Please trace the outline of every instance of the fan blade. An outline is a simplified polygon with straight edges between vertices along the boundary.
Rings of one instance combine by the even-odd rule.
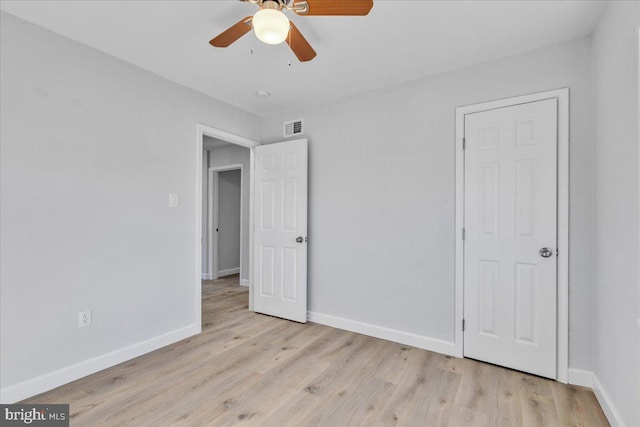
[[[294,1],[292,8],[303,6],[306,2],[306,10],[296,11],[299,15],[355,15],[360,16],[367,15],[373,7],[373,0],[306,0],[304,1]]]
[[[301,33],[297,28],[293,22],[290,22],[290,30],[286,41],[294,53],[301,62],[309,61],[315,57],[316,53]]]
[[[233,43],[245,34],[250,31],[252,27],[251,28],[250,22],[253,16],[250,16],[243,19],[220,34],[214,38],[209,42],[212,46],[217,47],[226,47]]]

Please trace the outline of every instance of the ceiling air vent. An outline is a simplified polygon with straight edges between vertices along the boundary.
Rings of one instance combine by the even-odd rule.
[[[284,122],[283,127],[283,135],[285,138],[304,134],[303,133],[303,119],[291,120],[293,121]]]

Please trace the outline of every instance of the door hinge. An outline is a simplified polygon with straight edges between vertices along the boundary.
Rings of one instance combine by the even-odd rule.
[[[462,149],[465,150],[466,148],[466,139],[467,138],[463,137],[462,144]]]
[[[462,331],[465,331],[466,328],[465,319],[462,319]]]
[[[465,228],[462,228],[462,240],[465,240],[466,236],[466,233]]]

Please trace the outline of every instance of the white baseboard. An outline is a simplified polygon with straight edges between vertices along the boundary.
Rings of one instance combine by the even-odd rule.
[[[423,349],[449,355],[455,356],[456,352],[455,344],[451,342],[384,327],[339,317],[310,311],[308,314],[309,321],[337,328],[399,343],[404,344]]]
[[[202,273],[201,278],[201,280],[212,280],[212,274],[208,273]]]
[[[242,286],[249,287],[249,280],[247,279],[241,279],[240,284]]]
[[[237,274],[239,274],[240,270],[239,266],[238,268],[234,268],[225,270],[220,270],[218,273],[218,277],[222,277]]]
[[[616,408],[611,399],[611,398],[598,379],[596,375],[593,375],[593,390],[596,397],[605,414],[606,417],[612,427],[625,427],[625,424]]]
[[[575,385],[591,388],[595,395],[607,419],[612,427],[626,427],[620,415],[612,401],[609,395],[593,372],[579,369],[569,369],[568,373],[569,377],[569,383]]]
[[[17,384],[0,389],[0,403],[5,404],[14,403],[50,390],[60,386],[142,355],[200,333],[201,329],[200,325],[193,324],[186,327],[166,333],[150,339],[92,358],[25,381]]]
[[[568,368],[568,384],[576,385],[584,387],[593,388],[593,380],[594,376],[593,372],[579,369]]]

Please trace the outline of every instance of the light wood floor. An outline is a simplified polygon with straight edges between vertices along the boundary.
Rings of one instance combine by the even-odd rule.
[[[170,425],[203,426],[252,425],[273,426],[513,426],[608,426],[607,422],[592,392],[588,389],[571,386],[467,359],[458,359],[390,342],[310,323],[304,325],[249,312],[247,288],[237,286],[237,275],[224,279],[203,282],[203,333],[199,335],[29,399],[29,403],[70,403],[72,426],[161,426]]]

